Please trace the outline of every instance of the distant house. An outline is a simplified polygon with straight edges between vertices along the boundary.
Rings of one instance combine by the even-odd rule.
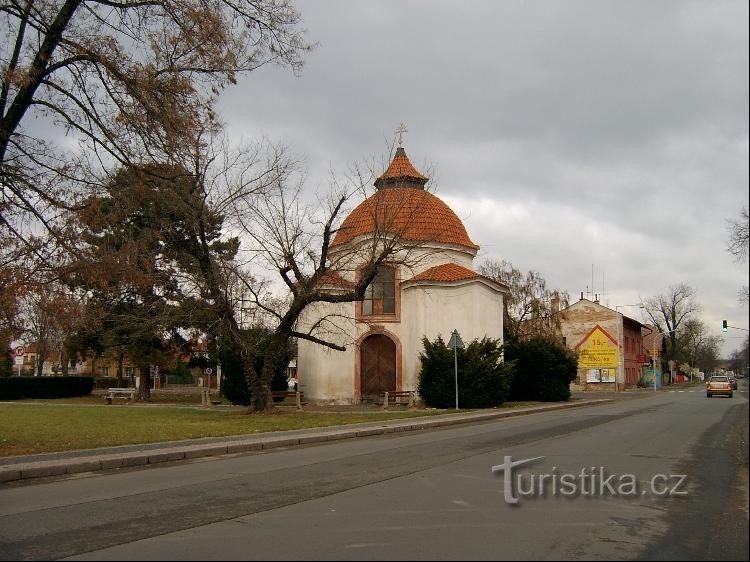
[[[72,375],[101,377],[117,377],[117,358],[108,354],[84,358],[79,355],[72,358],[66,358],[60,350],[56,350],[47,354],[42,365],[41,376],[59,376],[65,372],[63,362],[68,360],[67,374]],[[13,375],[35,376],[38,372],[39,354],[35,342],[18,348],[14,352],[15,357],[13,369]],[[126,355],[123,362],[123,377],[131,379],[138,375],[139,371]]]
[[[566,345],[579,353],[577,384],[585,390],[622,390],[629,387],[635,387],[644,377],[649,366],[649,358],[643,335],[649,333],[646,325],[617,311],[602,305],[598,302],[582,298],[579,301],[560,311],[560,328]]]

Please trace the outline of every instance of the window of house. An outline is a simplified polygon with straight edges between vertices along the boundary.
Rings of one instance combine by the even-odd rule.
[[[396,313],[395,290],[395,269],[391,267],[381,266],[373,280],[366,290],[364,299],[362,303],[362,315],[387,315]]]

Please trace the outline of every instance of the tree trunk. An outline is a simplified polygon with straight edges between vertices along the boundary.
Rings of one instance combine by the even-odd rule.
[[[123,386],[123,373],[124,353],[125,352],[121,351],[118,356],[117,373],[117,387],[122,388]]]
[[[272,381],[280,360],[283,356],[282,352],[285,348],[287,341],[285,337],[275,334],[265,343],[266,351],[262,368],[260,374],[257,374],[252,386],[248,385],[251,391],[251,410],[267,412],[274,409],[274,404],[272,394]]]
[[[243,346],[240,352],[241,359],[244,377],[248,388],[251,394],[251,401],[247,412],[254,412],[258,411],[262,412],[267,411],[272,407],[272,400],[269,408],[268,402],[271,397],[270,390],[267,386],[262,384],[259,373],[257,373],[254,367],[254,359],[251,353]],[[265,396],[265,399],[260,397]]]
[[[43,373],[43,368],[45,357],[44,353],[39,352],[37,356],[36,375],[37,376],[41,377]]]
[[[64,348],[61,352],[61,370],[63,376],[68,376],[69,372],[69,359],[67,351]]]
[[[151,382],[150,369],[150,365],[140,367],[139,386],[137,396],[137,401],[148,401],[150,398],[150,390]]]

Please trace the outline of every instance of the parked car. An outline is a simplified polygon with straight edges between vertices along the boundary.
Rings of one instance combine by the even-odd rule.
[[[733,390],[737,390],[737,384],[738,386],[737,379],[732,375],[728,375],[728,378]]]
[[[733,387],[728,377],[723,375],[712,376],[706,385],[706,389],[707,397],[711,397],[718,394],[722,395],[726,395],[731,398],[733,395]]]

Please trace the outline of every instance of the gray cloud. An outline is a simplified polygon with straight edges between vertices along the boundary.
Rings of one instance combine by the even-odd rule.
[[[704,307],[704,319],[719,335],[721,318],[747,328],[748,307],[737,303],[737,290],[748,283],[747,267],[734,263],[726,251],[726,219],[734,219],[748,202],[748,4],[743,1],[705,2],[668,1],[464,2],[377,1],[299,1],[312,40],[320,42],[299,78],[269,66],[253,73],[223,96],[220,108],[233,136],[265,134],[307,156],[311,187],[325,186],[329,163],[343,170],[349,163],[383,155],[399,121],[407,121],[406,149],[415,166],[433,164],[436,193],[451,203],[463,219],[472,238],[482,246],[482,256],[510,260],[519,267],[541,271],[551,284],[577,295],[591,283],[591,267],[594,263],[596,288],[613,307],[656,294],[681,281],[694,286]],[[726,353],[738,346],[739,340],[727,340]]]

